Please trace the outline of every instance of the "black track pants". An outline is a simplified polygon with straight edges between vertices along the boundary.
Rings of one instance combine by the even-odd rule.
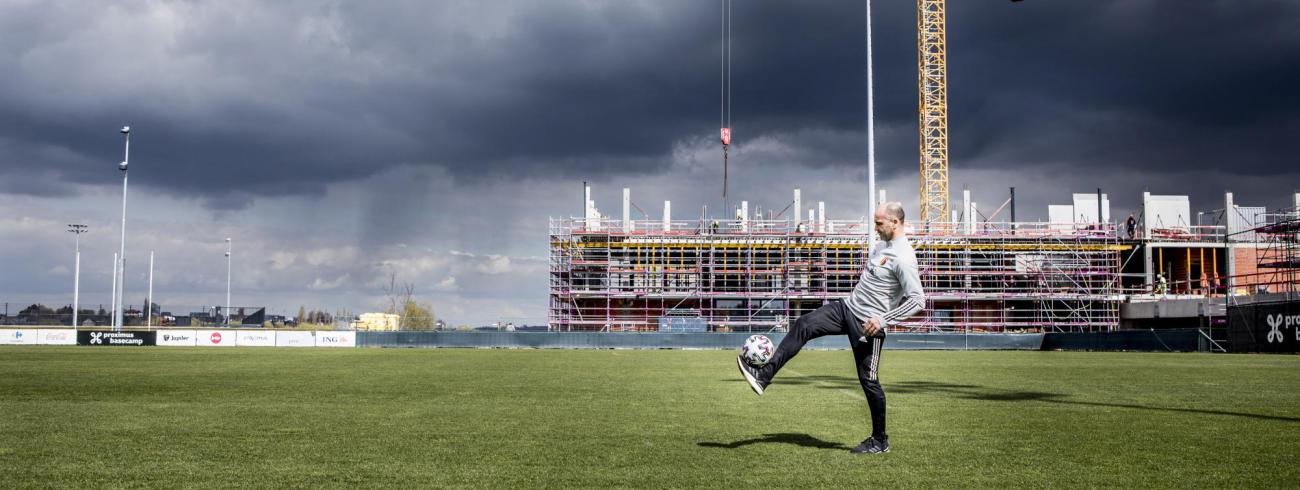
[[[884,336],[883,332],[865,342],[860,340],[863,330],[862,323],[848,309],[841,300],[835,300],[806,315],[801,316],[781,341],[769,362],[760,371],[760,380],[764,386],[769,385],[779,370],[802,349],[805,344],[815,338],[830,335],[847,335],[852,349],[859,380],[869,405],[872,422],[872,436],[882,440],[887,439],[886,424],[886,404],[884,392],[878,380],[878,368]]]

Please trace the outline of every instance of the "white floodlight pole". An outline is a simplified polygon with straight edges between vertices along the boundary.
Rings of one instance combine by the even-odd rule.
[[[118,290],[115,317],[115,330],[119,330],[124,326],[122,305],[125,294],[125,260],[126,212],[128,177],[130,126],[123,126],[120,131],[125,137],[125,143],[124,158],[119,167],[123,175],[123,193],[122,216],[121,238],[120,251],[116,262],[120,262],[120,269],[121,273],[117,275],[116,281],[121,281]]]
[[[149,277],[148,294],[145,307],[146,307],[146,327],[151,329],[152,309],[152,304],[154,303],[152,294],[153,286],[154,251],[150,251]]]
[[[868,181],[869,191],[868,238],[868,250],[875,246],[876,240],[876,234],[874,230],[874,217],[876,210],[876,193],[874,147],[874,122],[873,89],[872,33],[871,28],[871,0],[866,0],[867,64],[867,105],[868,119],[867,123],[868,143]]]
[[[78,230],[77,235],[75,250],[74,281],[74,297],[73,308],[72,325],[76,328],[78,324],[79,294],[79,275],[80,263],[79,240],[79,236],[80,232]]]
[[[72,325],[76,328],[78,324],[79,296],[79,277],[80,263],[79,240],[79,236],[87,230],[87,225],[81,224],[68,224],[68,231],[76,234],[74,277],[74,297],[73,308]]]
[[[231,273],[231,254],[232,250],[231,246],[231,238],[227,237],[226,239],[227,245],[227,250],[225,253],[227,260],[227,280],[225,322],[228,327],[230,323],[230,314],[231,302],[230,295]]]
[[[116,321],[117,293],[118,279],[117,281],[118,268],[118,257],[117,253],[114,253],[113,261],[111,306],[110,308],[111,312],[110,321],[111,326],[115,331],[117,328]]]

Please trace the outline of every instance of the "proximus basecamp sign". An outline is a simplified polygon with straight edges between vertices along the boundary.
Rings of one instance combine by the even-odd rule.
[[[1263,352],[1296,353],[1300,352],[1300,302],[1293,301],[1281,303],[1259,303],[1230,307],[1228,312],[1229,336],[1232,350],[1238,352]]]
[[[87,346],[151,346],[156,344],[156,332],[151,331],[145,332],[122,332],[91,330],[85,330],[77,332],[77,344]]]

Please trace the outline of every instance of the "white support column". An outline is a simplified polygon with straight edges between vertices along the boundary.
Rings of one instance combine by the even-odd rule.
[[[809,209],[807,214],[809,215],[807,220],[809,231],[815,231],[816,217],[816,211],[812,209]]]
[[[950,214],[951,216],[950,220],[953,225],[953,230],[957,229],[956,227],[959,222],[959,211],[956,209],[950,209]]]
[[[1228,241],[1232,241],[1231,234],[1237,231],[1237,209],[1235,205],[1232,192],[1225,192],[1225,202],[1224,215],[1225,233],[1230,236]]]
[[[817,227],[819,232],[826,232],[825,225],[826,218],[825,213],[825,205],[824,201],[819,201],[818,206]]]
[[[1293,218],[1300,218],[1300,192],[1294,193],[1294,201]],[[1297,233],[1295,237],[1296,240],[1300,241],[1300,233]]]
[[[1143,227],[1142,238],[1149,241],[1151,237],[1150,232],[1150,226],[1147,226],[1152,222],[1152,218],[1150,215],[1150,208],[1149,204],[1150,198],[1150,192],[1143,191],[1142,218],[1142,229]],[[1150,269],[1148,266],[1148,272]]]
[[[1155,283],[1155,275],[1152,251],[1150,237],[1150,227],[1146,225],[1151,222],[1150,209],[1149,203],[1150,199],[1150,192],[1144,191],[1142,197],[1141,220],[1142,234],[1141,232],[1144,266],[1144,283],[1148,291],[1153,291]]]
[[[885,189],[880,189],[877,191],[878,195],[878,199],[877,206],[882,205],[887,202],[887,194]]]
[[[597,217],[595,216],[594,203],[591,197],[591,186],[584,184],[584,205],[583,218],[586,229],[590,230],[594,230],[598,228]]]
[[[1226,295],[1229,297],[1233,296],[1236,281],[1234,280],[1235,270],[1235,255],[1232,243],[1231,234],[1236,227],[1235,222],[1236,211],[1233,201],[1233,194],[1226,191],[1224,205],[1224,217],[1225,233],[1224,237],[1225,245],[1226,279]]]
[[[793,213],[794,218],[793,220],[795,229],[798,229],[802,218],[801,211],[802,213],[801,190],[796,188],[793,195],[794,196]],[[1296,195],[1300,197],[1300,194]]]
[[[1152,251],[1149,240],[1144,240],[1141,245],[1140,245],[1143,251],[1144,269],[1144,284],[1149,292],[1152,289],[1154,278]]]
[[[978,229],[978,220],[977,203],[972,200],[967,211],[968,213],[969,219],[967,220],[968,234],[975,234]]]
[[[973,227],[972,227],[971,204],[971,197],[969,189],[963,189],[962,222],[963,226],[962,227],[963,233],[968,234],[972,233]]]
[[[623,230],[624,233],[630,233],[633,229],[630,212],[630,188],[625,187],[623,190],[623,206],[622,210]]]
[[[671,202],[667,200],[664,201],[663,222],[663,231],[670,231],[671,224]]]
[[[743,200],[741,204],[740,215],[740,223],[742,232],[748,232],[749,230],[748,222],[749,218],[748,209],[748,202]]]

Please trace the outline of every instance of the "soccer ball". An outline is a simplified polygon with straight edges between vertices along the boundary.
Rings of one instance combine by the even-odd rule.
[[[741,357],[749,364],[753,366],[758,367],[765,365],[769,360],[774,352],[775,348],[771,340],[767,337],[763,335],[752,335],[746,340],[741,349]]]

